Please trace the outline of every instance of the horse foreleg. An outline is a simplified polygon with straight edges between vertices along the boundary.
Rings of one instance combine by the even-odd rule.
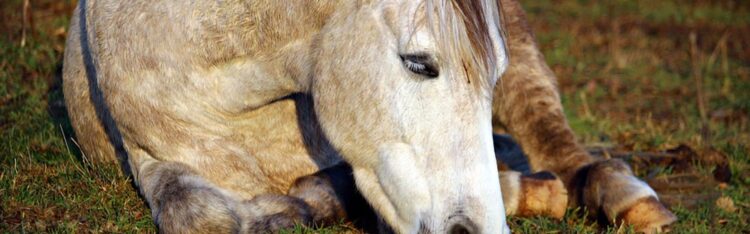
[[[150,206],[155,222],[162,233],[249,233],[272,232],[285,228],[290,228],[297,224],[308,224],[312,221],[311,208],[301,199],[285,195],[267,194],[258,195],[249,200],[242,200],[228,191],[222,189],[203,178],[190,167],[185,164],[174,162],[153,162],[139,167],[138,180],[140,190]]]
[[[346,220],[354,223],[357,227],[362,229],[369,233],[378,233],[384,231],[377,228],[382,228],[377,224],[378,219],[374,211],[367,202],[356,187],[351,167],[345,163],[340,163],[331,167],[322,170],[311,175],[298,178],[289,190],[288,195],[302,199],[312,208],[312,212],[314,223],[323,225],[334,224]]]
[[[298,178],[292,185],[288,192],[288,195],[302,199],[312,208],[313,221],[317,224],[333,224],[347,218],[347,208],[350,204],[352,197],[359,196],[352,176],[350,167],[344,163],[331,167],[310,175]]]
[[[608,217],[617,217],[612,220],[618,223],[623,222],[634,225],[638,230],[646,232],[653,231],[665,231],[662,227],[674,221],[674,215],[663,207],[654,193],[638,180],[634,178],[628,168],[620,162],[612,161],[601,161],[582,169],[583,173],[595,173],[588,176],[596,177],[599,182],[584,186],[578,185],[584,189],[582,198],[588,199],[578,204],[593,205],[599,208],[590,210],[595,214],[598,210]],[[545,171],[523,176],[520,172],[510,171],[500,171],[500,180],[506,214],[521,217],[546,216],[561,219],[564,215],[569,202],[569,195],[562,181],[551,173]],[[641,191],[642,194],[635,193],[631,191]],[[628,207],[616,207],[624,205]]]
[[[635,225],[637,230],[646,232],[659,231],[664,226],[676,221],[676,217],[658,201],[656,194],[648,185],[636,178],[624,162],[617,160],[600,160],[591,156],[578,143],[565,118],[556,86],[556,77],[549,68],[536,44],[520,4],[515,0],[502,0],[503,10],[506,26],[511,63],[495,89],[493,117],[497,124],[505,127],[521,145],[534,171],[546,170],[554,173],[560,177],[567,188],[571,204],[585,206],[593,213],[603,214],[607,220]]]

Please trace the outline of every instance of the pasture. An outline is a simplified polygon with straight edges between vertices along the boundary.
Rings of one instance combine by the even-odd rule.
[[[604,157],[621,157],[630,162],[637,174],[651,185],[680,219],[672,228],[674,233],[750,233],[750,52],[750,2],[739,0],[660,1],[524,0],[523,3],[548,63],[557,75],[567,116],[574,130],[591,151]],[[116,166],[93,165],[78,151],[65,108],[60,85],[60,70],[68,21],[75,4],[75,0],[3,0],[0,4],[0,232],[156,232],[150,212],[128,179],[121,174]],[[604,226],[581,209],[570,209],[563,220],[544,218],[510,218],[510,228],[519,233],[610,233],[629,232],[628,226]],[[296,233],[320,232],[326,233],[357,232],[345,224],[333,228],[311,229],[301,227],[289,232]]]

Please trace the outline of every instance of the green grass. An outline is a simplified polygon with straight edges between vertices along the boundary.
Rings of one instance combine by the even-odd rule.
[[[708,184],[699,191],[716,195],[702,198],[697,191],[677,191],[677,194],[696,195],[690,204],[677,202],[672,207],[680,220],[673,228],[676,233],[748,233],[750,194],[750,125],[750,6],[740,1],[692,1],[668,0],[659,1],[527,0],[523,2],[548,62],[558,76],[566,113],[574,130],[586,144],[612,144],[620,150],[660,151],[684,144],[697,150],[714,149],[726,155],[734,175],[727,185]],[[94,166],[81,161],[62,104],[62,95],[54,75],[61,63],[65,30],[74,0],[41,0],[32,2],[33,26],[27,27],[25,46],[21,47],[23,25],[22,0],[8,0],[0,4],[0,232],[76,232],[82,230],[97,232],[155,232],[149,210],[128,179],[122,176],[115,166]],[[602,225],[587,217],[583,209],[570,210],[563,220],[544,218],[509,218],[511,229],[521,233],[607,233],[630,232],[629,227]],[[680,174],[682,169],[672,166],[654,165],[650,167],[634,167],[640,176]],[[288,233],[336,233],[352,230],[343,224],[332,228],[310,229],[299,227]],[[692,172],[709,179],[714,166],[696,160]],[[729,197],[738,209],[729,213],[715,205],[717,196]],[[702,88],[706,118],[701,118],[697,90]],[[688,40],[691,32],[697,37],[695,45]],[[698,78],[703,86],[695,85]],[[705,124],[708,131],[700,131]]]
[[[70,139],[72,132],[64,114],[59,113],[62,95],[59,89],[54,88],[54,75],[61,62],[62,47],[65,38],[51,33],[61,28],[67,27],[71,1],[34,2],[34,6],[44,9],[34,12],[35,32],[27,35],[25,47],[20,46],[21,30],[21,0],[2,3],[0,30],[3,34],[0,38],[0,225],[0,232],[73,232],[88,230],[95,232],[154,231],[149,211],[128,180],[122,176],[116,167],[93,167],[80,161],[75,145]]]

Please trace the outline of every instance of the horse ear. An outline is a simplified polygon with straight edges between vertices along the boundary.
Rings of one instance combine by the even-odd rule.
[[[500,30],[501,35],[503,38],[503,42],[507,51],[507,47],[508,49],[510,45],[508,30],[506,30],[506,26],[505,11],[506,13],[504,6],[503,8],[502,0],[497,0],[498,20],[498,26]],[[510,53],[505,53],[508,58],[510,61]]]
[[[503,7],[503,0],[485,0],[485,4],[487,4],[487,8],[485,13],[488,25],[488,30],[492,41],[492,45],[495,50],[494,52],[495,60],[495,67],[491,72],[492,80],[493,84],[502,74],[510,62],[509,40],[508,32],[505,28],[505,10]]]

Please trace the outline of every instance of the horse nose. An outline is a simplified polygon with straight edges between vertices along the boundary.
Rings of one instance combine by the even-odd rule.
[[[464,216],[455,216],[450,219],[451,223],[447,226],[450,227],[447,229],[449,234],[470,234],[477,233],[477,229],[476,226],[468,217]]]
[[[469,231],[466,227],[460,224],[454,224],[450,229],[450,234],[470,234],[474,232]]]

